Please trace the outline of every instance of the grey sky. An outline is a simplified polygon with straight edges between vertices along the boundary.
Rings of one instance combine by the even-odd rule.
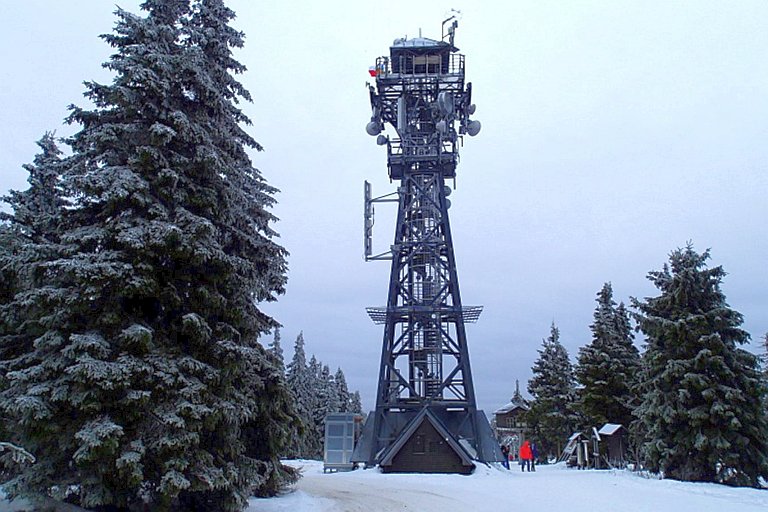
[[[389,265],[362,260],[362,184],[367,178],[378,196],[395,190],[387,178],[385,151],[363,130],[371,114],[367,91],[368,69],[398,36],[440,37],[440,23],[450,7],[463,11],[455,42],[467,59],[467,72],[483,131],[464,143],[450,214],[464,304],[486,306],[478,323],[468,327],[468,340],[479,405],[489,413],[509,400],[517,377],[523,386],[553,319],[572,358],[589,341],[595,295],[605,281],[612,281],[617,302],[657,294],[645,273],[662,268],[669,252],[691,240],[698,251],[712,247],[712,265],[723,265],[728,274],[723,286],[730,305],[742,313],[755,342],[768,330],[768,239],[765,224],[768,213],[768,3],[764,1],[583,1],[363,2],[356,0],[273,2],[232,0],[228,3],[238,14],[235,26],[246,33],[246,47],[236,55],[250,70],[241,79],[255,98],[245,109],[255,123],[248,130],[267,150],[253,156],[254,164],[280,192],[277,210],[282,243],[291,253],[288,293],[266,309],[284,324],[283,341],[289,357],[294,338],[303,329],[308,351],[334,367],[341,365],[352,388],[361,390],[365,408],[372,408],[383,332],[367,318],[363,307],[385,305]],[[76,128],[60,125],[70,103],[84,105],[82,80],[109,81],[111,75],[100,67],[111,51],[97,35],[111,31],[115,19],[111,0],[1,2],[0,7],[0,141],[0,191],[27,187],[22,167],[38,152],[34,142],[48,129],[67,136]],[[374,249],[384,250],[390,244],[395,208],[377,207]],[[126,10],[138,12],[139,0],[117,0]]]

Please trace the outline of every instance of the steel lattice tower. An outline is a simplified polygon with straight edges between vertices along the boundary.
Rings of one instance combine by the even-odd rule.
[[[465,84],[465,60],[453,43],[456,21],[452,22],[441,42],[423,38],[395,40],[388,57],[379,57],[371,72],[376,84],[369,86],[373,115],[365,130],[387,149],[389,177],[400,182],[396,193],[372,199],[369,183],[365,183],[365,260],[392,259],[387,306],[367,309],[373,322],[385,325],[375,410],[369,417],[356,453],[356,459],[369,465],[396,466],[393,459],[407,442],[416,443],[409,449],[418,454],[426,434],[411,440],[426,417],[437,431],[459,455],[484,462],[500,460],[501,455],[485,415],[477,410],[464,323],[477,321],[483,307],[462,306],[448,213],[450,188],[445,180],[455,178],[459,146],[465,134],[473,136],[480,131],[480,122],[469,120],[476,107],[471,102],[471,83]],[[374,256],[371,249],[371,231],[373,223],[373,202],[397,201],[398,209],[394,241],[390,251]],[[415,470],[451,472],[426,461],[427,468],[419,466]],[[388,123],[397,134],[391,137],[381,134]]]

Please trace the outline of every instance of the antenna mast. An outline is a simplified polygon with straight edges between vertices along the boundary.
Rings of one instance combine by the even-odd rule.
[[[484,413],[477,409],[464,324],[477,321],[483,307],[462,305],[448,214],[451,189],[445,182],[455,177],[463,135],[476,136],[480,130],[480,123],[469,118],[475,111],[470,82],[465,84],[464,57],[453,44],[457,22],[454,15],[443,22],[443,40],[397,38],[390,48],[390,56],[379,57],[371,71],[376,86],[368,85],[373,114],[365,130],[387,149],[388,177],[400,183],[395,193],[373,199],[369,183],[365,184],[365,260],[384,259],[392,260],[387,306],[366,308],[374,323],[385,326],[375,410],[370,414],[353,458],[368,465],[379,464],[384,471],[472,472],[475,461],[501,461],[502,456]],[[374,202],[396,201],[398,209],[394,240],[388,252],[374,257],[371,247]],[[394,131],[387,135],[383,134],[387,125]]]

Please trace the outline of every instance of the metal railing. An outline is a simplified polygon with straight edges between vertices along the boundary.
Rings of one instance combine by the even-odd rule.
[[[451,53],[453,54],[414,55],[408,54],[401,55],[397,57],[397,61],[393,62],[391,58],[387,56],[381,56],[376,59],[375,70],[375,74],[377,78],[385,78],[392,75],[396,76],[409,75],[459,75],[464,73],[464,54]]]

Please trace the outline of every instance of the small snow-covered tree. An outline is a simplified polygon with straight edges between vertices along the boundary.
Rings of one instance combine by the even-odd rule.
[[[575,372],[576,377],[581,386],[577,407],[586,420],[584,427],[599,427],[608,422],[621,424],[628,428],[634,419],[632,411],[636,404],[634,386],[640,362],[639,352],[634,345],[627,311],[623,304],[617,306],[613,299],[613,291],[610,283],[606,283],[598,294],[593,323],[590,327],[592,334],[592,340],[590,344],[580,349]]]
[[[334,374],[330,373],[330,367],[326,364],[322,364],[319,381],[320,383],[320,408],[323,409],[326,415],[332,413],[339,412],[342,407],[339,398],[339,389],[336,382]],[[324,418],[323,420],[323,431],[324,429]]]
[[[576,426],[576,417],[573,411],[573,405],[576,399],[574,371],[566,349],[559,341],[560,333],[553,321],[549,338],[543,340],[543,347],[539,351],[539,357],[532,368],[533,377],[528,384],[528,391],[533,398],[527,416],[535,438],[538,442],[540,452],[544,457],[558,456],[569,436]]]
[[[270,344],[268,352],[273,359],[275,364],[278,368],[284,375],[285,371],[284,353],[281,344],[281,336],[280,327],[275,327],[273,337],[273,339]]]
[[[350,404],[350,408],[349,412],[360,414],[363,414],[363,410],[361,398],[359,391],[356,391],[351,394]]]
[[[304,338],[302,330],[295,340],[293,357],[291,361],[288,365],[286,374],[288,382],[292,390],[298,399],[308,394],[310,384],[308,380],[307,364]]]
[[[635,412],[646,435],[644,447],[645,461],[650,470],[663,472],[664,477],[688,481],[720,482],[740,486],[759,486],[761,478],[768,479],[768,420],[762,407],[766,391],[759,373],[756,356],[739,347],[748,341],[750,335],[741,329],[742,315],[729,307],[720,286],[725,273],[722,267],[707,268],[706,261],[710,258],[709,250],[699,255],[689,243],[685,248],[673,251],[662,270],[649,272],[648,277],[660,291],[660,295],[633,301],[639,326],[647,338],[641,377],[641,403]]]
[[[335,387],[336,401],[338,405],[337,412],[351,412],[351,398],[345,376],[341,368],[339,366],[333,380]]]

